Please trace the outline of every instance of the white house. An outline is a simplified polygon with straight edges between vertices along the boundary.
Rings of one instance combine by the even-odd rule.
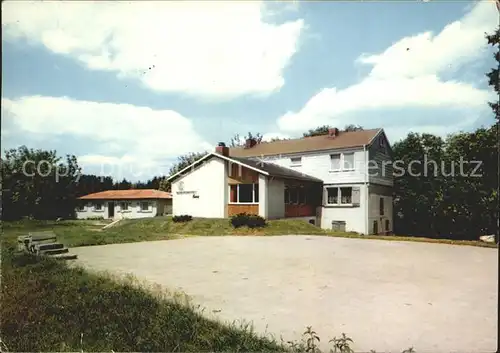
[[[244,212],[258,214],[268,219],[301,217],[326,229],[337,228],[367,234],[391,233],[393,224],[392,195],[393,182],[391,149],[383,129],[378,129],[342,132],[337,129],[331,129],[326,135],[256,144],[250,139],[244,147],[228,148],[221,142],[214,153],[210,153],[190,166],[169,177],[172,183],[173,215],[188,214],[193,216],[221,218]]]
[[[133,189],[129,190],[110,190],[86,195],[78,198],[78,205],[76,211],[76,215],[78,219],[84,219],[101,217],[105,219],[134,218],[145,218],[158,216],[172,213],[172,197],[170,193],[152,189]]]

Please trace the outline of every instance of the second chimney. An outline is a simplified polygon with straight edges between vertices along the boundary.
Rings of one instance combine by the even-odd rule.
[[[328,133],[329,137],[330,137],[334,138],[338,136],[339,132],[338,128],[329,128]]]
[[[224,142],[219,142],[217,148],[216,146],[215,152],[224,156],[228,157],[229,155],[229,149],[225,144]]]
[[[256,139],[252,138],[248,138],[245,143],[245,148],[250,148],[254,147],[257,143]]]

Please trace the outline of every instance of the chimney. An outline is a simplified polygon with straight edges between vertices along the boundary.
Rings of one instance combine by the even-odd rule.
[[[225,144],[224,142],[219,142],[217,148],[216,146],[215,152],[224,156],[228,157],[229,155],[229,149]]]
[[[245,144],[245,148],[250,148],[254,147],[257,143],[256,139],[252,138],[250,138],[246,140]]]
[[[334,138],[338,136],[339,135],[339,131],[338,128],[329,128],[328,131],[328,136],[332,138]]]

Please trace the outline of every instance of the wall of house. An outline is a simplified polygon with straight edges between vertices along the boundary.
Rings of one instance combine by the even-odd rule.
[[[270,156],[259,158],[306,174],[320,179],[327,183],[356,183],[365,181],[365,152],[362,147],[354,149],[339,149],[317,152],[311,152],[296,154],[291,154],[275,156]],[[332,171],[330,155],[338,153],[350,153],[354,151],[354,170],[350,171]],[[301,166],[292,166],[291,157],[302,157]]]
[[[268,180],[268,219],[277,219],[285,217],[285,211],[284,196],[285,184],[283,180],[270,178]]]
[[[178,215],[187,214],[195,217],[218,218],[223,218],[227,215],[228,192],[227,165],[225,161],[217,158],[212,158],[196,167],[194,171],[183,176],[175,180],[172,184],[173,203],[172,206],[173,215]],[[183,191],[179,190],[179,185],[183,183]]]
[[[369,207],[368,212],[369,234],[374,234],[373,228],[375,220],[377,222],[378,230],[378,234],[392,233],[393,229],[393,206],[392,187],[377,185],[369,185],[369,201],[368,203]],[[380,198],[384,199],[384,214],[380,215]],[[390,221],[387,228],[386,221]]]
[[[79,219],[98,218],[102,218],[107,219],[108,217],[108,206],[107,201],[94,201],[96,202],[86,202],[83,211],[77,210],[76,211],[76,218]],[[98,211],[94,209],[94,203],[98,202],[102,204],[102,209]]]
[[[393,175],[392,154],[387,137],[383,133],[377,136],[368,150],[369,166],[369,183],[388,186],[393,186]],[[382,140],[383,145],[379,144]]]
[[[321,212],[321,228],[326,229],[332,229],[332,221],[342,221],[346,222],[346,231],[354,231],[365,235],[367,232],[366,212],[368,206],[366,201],[367,191],[366,185],[362,184],[344,184],[340,185],[336,184],[325,185],[325,188],[330,186],[341,187],[359,187],[359,206],[331,206],[323,205]]]
[[[115,200],[113,201],[107,200],[102,201],[94,201],[86,204],[84,211],[76,211],[77,219],[84,219],[101,217],[105,219],[112,218],[116,219],[123,218],[134,219],[155,217],[158,213],[157,200]],[[114,216],[109,218],[109,206],[111,202],[114,203]],[[148,210],[142,210],[140,206],[140,202],[148,202],[149,206]],[[94,205],[95,202],[100,202],[103,206],[101,211],[95,210]],[[122,203],[127,201],[128,205],[127,211],[122,209]]]
[[[164,215],[168,215],[172,214],[172,199],[160,199],[156,201],[158,206],[157,209],[157,215],[160,216]]]

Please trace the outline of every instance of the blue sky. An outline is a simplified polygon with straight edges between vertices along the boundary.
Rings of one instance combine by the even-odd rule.
[[[267,136],[299,137],[304,130],[325,124],[342,127],[352,123],[368,128],[383,127],[393,143],[412,131],[442,135],[493,123],[493,115],[486,102],[497,98],[487,84],[484,74],[494,65],[491,48],[486,45],[483,33],[492,31],[498,24],[498,13],[493,2],[282,2],[139,2],[117,3],[95,2],[37,3],[8,1],[2,3],[2,149],[25,145],[36,148],[55,149],[61,154],[76,154],[85,172],[112,174],[115,178],[145,179],[153,175],[166,174],[171,163],[178,155],[193,151],[211,150],[219,140],[228,142],[235,133],[260,132]]]

